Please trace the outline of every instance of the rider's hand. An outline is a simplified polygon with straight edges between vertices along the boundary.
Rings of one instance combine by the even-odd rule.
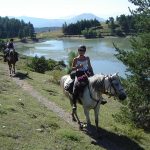
[[[76,67],[79,68],[83,68],[83,66],[84,65],[80,64]]]

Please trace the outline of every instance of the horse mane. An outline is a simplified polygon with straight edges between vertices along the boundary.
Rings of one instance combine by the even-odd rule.
[[[14,56],[14,52],[12,51],[10,51],[9,54],[10,56]]]
[[[102,74],[95,74],[95,75],[89,78],[89,86],[95,91],[102,91],[103,89],[103,80],[105,76]]]
[[[8,58],[7,56],[8,59],[7,60],[8,62],[14,64],[12,63],[16,63],[17,59],[16,53],[15,52],[11,50],[9,53]]]

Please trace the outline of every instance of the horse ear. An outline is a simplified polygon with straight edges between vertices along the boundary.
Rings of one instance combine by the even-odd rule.
[[[118,77],[119,72],[117,72],[116,74]]]

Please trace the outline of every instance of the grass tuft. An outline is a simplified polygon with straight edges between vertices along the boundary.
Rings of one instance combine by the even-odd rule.
[[[68,140],[73,141],[80,142],[82,137],[81,136],[79,133],[69,129],[61,129],[57,131],[57,133],[60,137],[65,139]]]

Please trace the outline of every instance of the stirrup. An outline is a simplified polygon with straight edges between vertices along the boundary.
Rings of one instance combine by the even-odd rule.
[[[73,106],[72,109],[74,111],[76,111],[77,107],[75,106]]]

